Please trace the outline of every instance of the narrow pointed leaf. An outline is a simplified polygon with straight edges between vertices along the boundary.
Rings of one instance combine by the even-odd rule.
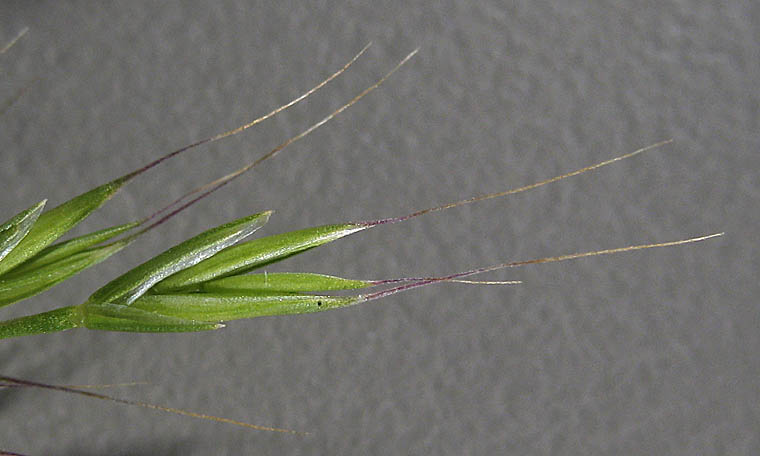
[[[367,228],[369,226],[358,224],[342,224],[340,225],[328,225],[284,233],[257,239],[225,249],[214,256],[168,278],[157,284],[152,291],[156,293],[165,293],[192,287],[197,284],[210,280],[249,271],[284,259],[291,256],[322,245]]]
[[[222,292],[226,293],[268,291],[295,292],[312,292],[357,289],[374,286],[374,282],[370,281],[346,279],[328,275],[309,273],[265,273],[263,274],[252,274],[231,276],[206,282],[199,285],[199,290],[205,292]]]
[[[0,265],[3,260],[21,241],[29,232],[41,213],[45,205],[47,200],[43,200],[35,205],[21,212],[4,223],[0,228]]]
[[[262,227],[268,221],[271,211],[251,215],[204,232],[168,250],[117,278],[98,290],[88,300],[95,303],[108,303],[128,305],[161,280],[173,274],[196,264],[243,239]]]
[[[130,241],[121,242],[79,252],[33,270],[21,273],[14,270],[4,276],[0,280],[0,307],[8,305],[43,292],[64,280],[82,271],[103,261],[128,245]]]
[[[225,326],[216,322],[200,321],[159,314],[128,306],[106,303],[96,304],[88,303],[83,306],[83,326],[89,329],[113,331],[134,332],[157,332],[161,333],[172,332],[189,332],[219,329]]]
[[[329,296],[284,294],[280,295],[272,294],[252,294],[194,293],[192,294],[145,295],[134,302],[130,307],[142,310],[146,312],[184,319],[221,322],[262,316],[300,314],[318,312],[353,305],[363,300],[362,296]]]
[[[140,222],[132,222],[130,223],[111,227],[91,233],[63,242],[57,243],[47,247],[31,258],[9,272],[9,275],[14,276],[34,270],[90,248],[113,238],[140,225]]]
[[[74,198],[40,215],[26,237],[0,263],[0,274],[5,272],[22,263],[39,252],[75,226],[114,195],[129,179],[120,178],[98,187]]]

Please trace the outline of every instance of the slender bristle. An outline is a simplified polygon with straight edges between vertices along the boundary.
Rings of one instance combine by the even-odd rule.
[[[423,279],[419,281],[389,289],[369,294],[363,295],[363,301],[368,301],[377,299],[391,295],[400,292],[409,290],[434,283],[450,281],[483,273],[497,270],[534,264],[557,262],[596,256],[613,254],[646,249],[676,246],[703,241],[724,235],[726,233],[721,232],[708,235],[675,241],[627,246],[623,247],[570,254],[558,256],[504,263],[457,273],[446,276]]]
[[[524,186],[504,191],[476,196],[463,200],[413,212],[408,215],[377,220],[361,222],[364,225],[371,226],[401,222],[427,214],[453,208],[486,200],[520,193],[571,177],[576,176],[637,155],[673,142],[672,138],[642,148],[632,152],[560,175]]]
[[[177,155],[201,145],[211,143],[240,133],[264,121],[289,108],[308,97],[323,87],[337,77],[343,73],[365,53],[372,43],[370,42],[356,54],[353,58],[337,71],[306,92],[287,103],[252,121],[231,130],[212,136],[208,137],[187,145],[167,154],[124,176],[122,179],[128,179],[144,172]]]
[[[361,57],[373,43],[371,42],[366,45],[349,61],[340,69],[308,91],[302,94],[289,102],[250,122],[228,131],[200,140],[169,153],[118,179],[122,181],[127,181],[140,174],[177,155],[196,147],[238,134],[251,127],[268,119],[305,99],[323,87],[328,83],[343,73]],[[212,193],[237,175],[228,175],[209,184],[200,187],[186,194],[140,221],[140,225],[144,225],[150,221],[160,216],[159,219],[135,233],[128,236],[125,240],[132,240],[150,230],[154,229],[189,207]],[[202,194],[185,203],[180,205],[186,198],[198,193]],[[281,146],[279,150],[296,140],[292,139]],[[270,157],[280,150],[271,152]],[[162,217],[167,211],[171,211]],[[306,136],[302,133],[301,137]],[[264,160],[260,158],[259,162]]]
[[[29,31],[29,27],[24,27],[15,37],[2,48],[0,50],[0,55],[4,54],[5,53],[9,50]]]
[[[174,414],[229,424],[256,430],[263,431],[304,435],[309,435],[309,433],[287,429],[265,426],[256,425],[240,421],[169,407],[162,406],[138,401],[123,399],[65,386],[48,384],[26,380],[5,376],[0,376],[0,381],[30,387],[65,392],[108,401],[166,412]]]
[[[392,69],[376,82],[357,95],[349,101],[336,110],[297,135],[290,138],[256,160],[243,167],[216,180],[190,191],[179,198],[162,209],[151,215],[148,219],[154,218],[163,212],[175,206],[189,197],[198,193],[203,193],[200,197],[195,198],[188,204],[183,205],[180,210],[214,192],[236,178],[257,166],[263,162],[274,157],[287,147],[308,135],[319,128],[353,105],[368,94],[376,89],[388,79],[410,59],[418,52],[417,48],[403,59]]]
[[[59,385],[67,388],[78,389],[102,389],[124,387],[143,385],[147,385],[149,382],[124,382],[126,383],[106,384],[96,384],[74,385]],[[14,388],[33,387],[31,386],[22,384],[14,383],[0,383],[0,388]]]
[[[401,283],[418,282],[438,279],[434,277],[406,277],[404,278],[400,278],[369,281],[372,286],[380,286]],[[472,280],[452,279],[447,282],[455,283],[479,285],[516,285],[524,283],[520,280],[506,281],[486,281]]]

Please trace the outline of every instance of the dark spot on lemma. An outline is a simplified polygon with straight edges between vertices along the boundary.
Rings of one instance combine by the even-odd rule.
[[[317,306],[321,306],[322,305],[322,301],[317,301]]]

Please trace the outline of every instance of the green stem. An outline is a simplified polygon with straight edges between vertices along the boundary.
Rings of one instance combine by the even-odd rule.
[[[75,328],[81,326],[81,312],[78,306],[69,306],[46,312],[37,314],[0,322],[0,339],[10,338],[31,335],[57,332]]]

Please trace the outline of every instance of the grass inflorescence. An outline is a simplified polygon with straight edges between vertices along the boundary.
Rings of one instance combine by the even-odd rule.
[[[431,213],[485,200],[520,193],[597,169],[668,144],[672,141],[666,140],[629,153],[522,187],[473,197],[389,218],[312,227],[241,242],[266,224],[272,212],[267,211],[245,217],[201,233],[134,268],[95,291],[86,302],[0,323],[0,339],[78,328],[142,332],[179,332],[218,329],[227,321],[262,316],[318,312],[367,302],[400,292],[443,281],[461,281],[472,275],[504,268],[695,242],[712,238],[721,233],[670,242],[663,242],[505,263],[437,277],[378,280],[352,280],[312,273],[248,274],[253,271],[352,234],[381,225],[402,222]],[[139,221],[108,228],[57,244],[53,243],[103,204],[131,180],[161,163],[190,149],[240,133],[298,103],[343,73],[370,47],[369,43],[340,69],[297,98],[242,126],[195,142],[167,154],[135,170],[44,212],[45,200],[12,217],[0,229],[0,306],[12,304],[35,295],[115,254],[139,237],[263,162],[274,157],[291,144],[307,136],[377,88],[417,53],[410,53],[385,75],[339,108],[297,135],[285,141],[249,164],[212,182],[194,189],[164,208]],[[369,289],[366,293],[348,295],[328,292]],[[374,290],[400,282],[406,282],[395,287]],[[499,284],[514,284],[520,281],[506,281]]]
[[[0,322],[0,339],[47,333],[79,328],[113,331],[148,332],[182,332],[220,329],[228,321],[265,316],[313,313],[365,303],[397,293],[441,282],[511,285],[520,281],[491,282],[468,280],[470,276],[500,269],[692,243],[718,237],[719,233],[666,242],[658,242],[503,263],[437,277],[415,277],[374,280],[347,279],[314,272],[254,273],[267,266],[340,239],[382,225],[404,222],[424,215],[490,199],[520,193],[588,172],[669,144],[670,139],[620,156],[518,188],[476,196],[394,217],[312,227],[246,240],[267,223],[273,211],[263,211],[208,230],[169,249],[95,290],[84,303],[66,306],[37,314]],[[16,303],[40,293],[119,252],[141,236],[265,161],[275,157],[288,146],[310,134],[377,88],[417,53],[415,49],[385,75],[337,109],[299,134],[285,141],[249,164],[188,193],[162,209],[134,222],[110,227],[62,242],[56,241],[104,204],[126,184],[156,166],[190,149],[238,134],[302,101],[343,73],[367,51],[368,44],[342,67],[297,98],[244,125],[192,143],[167,154],[139,168],[46,211],[46,200],[33,204],[0,226],[0,307]],[[119,399],[71,387],[50,385],[1,376],[4,386],[24,386],[57,390],[261,429],[291,432],[286,430],[256,426],[181,410]],[[25,31],[0,50],[4,54]]]

